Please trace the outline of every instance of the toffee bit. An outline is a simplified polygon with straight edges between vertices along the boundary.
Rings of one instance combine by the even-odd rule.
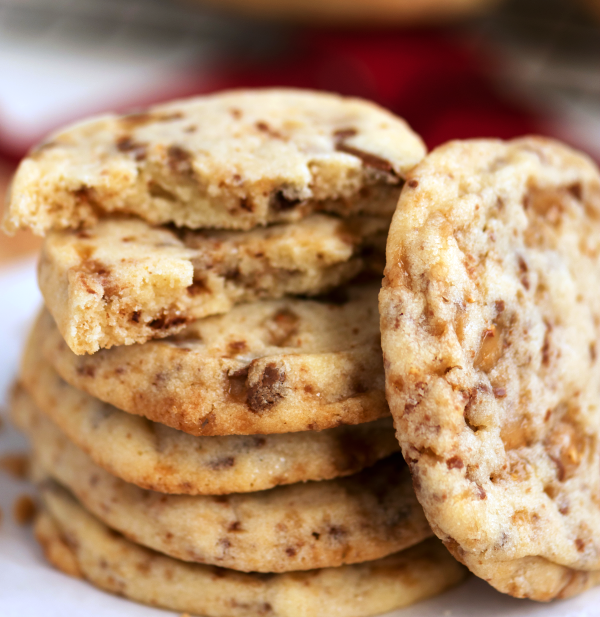
[[[23,480],[27,477],[29,468],[29,459],[26,454],[18,453],[9,453],[0,457],[0,469],[15,479]]]
[[[353,136],[357,135],[358,131],[354,128],[342,128],[344,129],[339,129],[334,132],[334,137],[337,142],[341,142]]]
[[[117,140],[116,147],[121,153],[130,153],[137,162],[145,160],[147,148],[146,144],[138,143],[128,136],[123,136]]]
[[[335,148],[337,151],[352,155],[360,159],[365,167],[368,167],[382,171],[395,177],[397,177],[395,170],[390,162],[376,155],[364,151],[360,149],[345,143],[345,140],[357,135],[357,130],[353,128],[338,129],[334,134],[335,144]]]
[[[396,174],[390,162],[380,157],[363,151],[359,149],[342,142],[336,145],[336,150],[355,156],[361,160],[366,167],[374,168],[392,175]]]
[[[30,496],[26,494],[22,494],[16,499],[13,505],[13,516],[16,522],[20,525],[26,525],[32,522],[36,514],[37,510],[36,504]]]
[[[294,208],[301,203],[301,199],[290,199],[285,196],[282,191],[277,191],[271,196],[272,208],[277,212],[281,212],[288,211]]]

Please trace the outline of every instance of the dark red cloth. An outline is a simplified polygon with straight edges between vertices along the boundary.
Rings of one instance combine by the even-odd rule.
[[[443,31],[335,32],[320,30],[298,32],[288,54],[266,65],[221,66],[208,90],[236,87],[292,86],[327,90],[371,99],[405,118],[424,139],[430,148],[451,139],[486,137],[508,138],[541,131],[541,125],[533,112],[511,101],[492,86],[494,70],[491,56],[478,56],[454,36]]]

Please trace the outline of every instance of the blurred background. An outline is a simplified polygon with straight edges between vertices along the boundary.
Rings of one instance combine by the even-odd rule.
[[[123,111],[174,98],[244,86],[294,86],[321,89],[370,98],[406,118],[431,148],[451,138],[486,137],[508,138],[532,132],[558,137],[600,159],[600,0],[29,0],[0,0],[0,199],[20,158],[52,129],[89,115],[109,111]],[[40,241],[23,232],[10,239],[0,235],[0,265],[37,249]]]

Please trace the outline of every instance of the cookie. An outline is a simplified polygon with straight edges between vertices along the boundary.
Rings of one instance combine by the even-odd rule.
[[[87,356],[78,356],[69,349],[49,315],[44,313],[33,331],[29,345],[41,351],[59,374],[70,384],[118,408],[194,435],[230,435],[282,433],[333,428],[345,424],[359,424],[390,415],[384,391],[384,376],[380,342],[377,301],[378,285],[349,288],[328,301],[289,299],[238,305],[225,315],[205,318],[192,323],[176,336],[133,346],[116,347]]]
[[[515,596],[544,600],[571,595],[600,579],[600,369],[597,348],[600,330],[600,173],[590,159],[558,143],[538,137],[505,142],[490,140],[454,142],[437,149],[409,175],[388,238],[386,275],[379,301],[387,394],[403,452],[413,474],[417,495],[436,534],[459,560],[499,590]]]
[[[138,219],[103,219],[91,230],[52,232],[45,239],[39,263],[39,283],[46,305],[70,348],[77,354],[92,353],[101,348],[138,343],[154,338],[165,337],[181,330],[190,322],[209,315],[226,313],[235,304],[261,299],[279,298],[287,294],[316,295],[340,285],[369,268],[380,278],[383,271],[385,248],[389,219],[357,216],[344,220],[327,215],[314,214],[297,223],[272,226],[244,232],[195,232],[153,227]]]
[[[107,213],[134,214],[154,224],[170,223],[191,228],[248,229],[269,223],[296,221],[313,212],[390,214],[394,211],[403,177],[426,153],[422,141],[402,120],[370,102],[326,93],[288,89],[232,91],[159,105],[138,113],[121,116],[109,115],[82,122],[52,135],[22,161],[14,177],[4,227],[9,232],[26,227],[41,235],[50,230],[90,226]]]
[[[39,413],[26,424],[26,419],[18,419],[31,440],[34,457],[39,465],[48,475],[71,491],[86,508],[101,520],[134,541],[179,559],[212,564],[243,571],[276,572],[330,567],[376,559],[413,545],[430,536],[431,531],[413,492],[409,471],[399,453],[358,474],[342,479],[303,483],[252,493],[212,496],[167,495],[142,489],[113,476],[98,466],[48,419]]]
[[[36,535],[47,557],[55,566],[69,574],[80,575],[99,587],[137,601],[177,611],[184,611],[209,617],[313,617],[317,615],[343,615],[347,617],[366,617],[409,605],[440,593],[464,580],[465,571],[434,538],[400,553],[369,563],[295,573],[273,574],[243,573],[212,566],[185,563],[141,547],[113,532],[89,514],[63,491],[50,485],[43,492],[46,509],[36,523]]]
[[[31,395],[21,385],[14,388],[11,402],[13,416],[23,418],[22,422],[33,419],[43,412],[80,448],[86,452],[96,464],[124,480],[140,487],[165,493],[194,494],[221,494],[257,491],[302,481],[331,479],[356,473],[399,449],[390,417],[357,426],[342,426],[324,431],[248,436],[196,437],[121,411],[65,383],[39,354],[36,359],[29,348],[21,377]]]

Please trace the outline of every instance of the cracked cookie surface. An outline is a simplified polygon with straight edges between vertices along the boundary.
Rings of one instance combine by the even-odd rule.
[[[315,214],[293,224],[276,225],[244,232],[178,230],[152,226],[138,219],[114,218],[102,219],[90,230],[51,232],[44,241],[38,268],[38,281],[45,303],[70,348],[77,354],[93,353],[100,348],[137,343],[174,334],[196,319],[229,311],[233,305],[259,299],[276,299],[288,294],[317,295],[344,283],[364,271],[380,276],[384,267],[385,244],[390,219],[360,216],[341,219],[329,215]]]
[[[385,396],[377,301],[378,285],[351,286],[321,300],[291,299],[257,302],[235,306],[228,314],[196,320],[176,336],[135,345],[101,350],[92,355],[77,356],[67,346],[48,313],[42,315],[32,334],[32,344],[39,349],[66,382],[118,408],[194,435],[233,435],[283,433],[331,428],[345,424],[359,424],[390,415]]]
[[[571,595],[600,580],[600,370],[597,347],[600,329],[600,177],[597,167],[586,157],[558,143],[540,138],[527,138],[506,142],[486,140],[449,143],[432,152],[408,177],[388,237],[386,274],[380,297],[381,328],[388,399],[403,452],[413,474],[417,495],[433,528],[453,554],[477,574],[505,593],[542,600]]]
[[[66,492],[55,486],[47,486],[43,491],[45,510],[36,523],[36,535],[48,560],[58,568],[72,575],[84,577],[97,586],[137,601],[169,609],[214,617],[312,617],[316,615],[344,615],[348,617],[366,617],[406,606],[438,594],[464,580],[465,571],[434,538],[407,550],[373,562],[304,572],[273,574],[242,573],[217,567],[182,562],[136,545],[112,531],[90,515]]]
[[[51,135],[22,161],[13,179],[4,226],[9,233],[23,227],[43,235],[47,230],[90,226],[109,213],[133,214],[154,224],[170,223],[191,228],[246,229],[275,222],[296,221],[313,212],[392,214],[405,173],[423,157],[425,149],[419,137],[399,118],[370,102],[326,93],[288,89],[229,91],[156,106],[143,112],[121,116],[105,116],[85,121]]]

